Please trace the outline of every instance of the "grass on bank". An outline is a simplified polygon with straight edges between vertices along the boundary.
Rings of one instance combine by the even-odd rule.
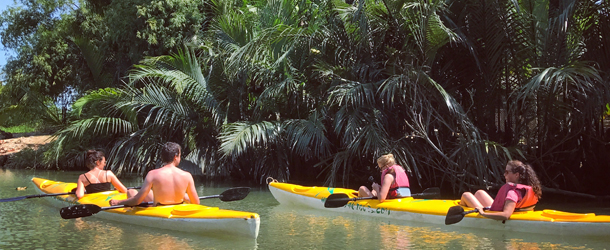
[[[10,127],[6,127],[0,126],[0,130],[2,130],[2,131],[14,134],[19,133],[26,133],[35,132],[37,131],[37,127],[33,125],[23,124],[19,125]]]

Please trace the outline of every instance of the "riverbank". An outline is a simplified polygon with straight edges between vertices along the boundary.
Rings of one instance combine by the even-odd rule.
[[[0,168],[5,167],[5,164],[9,164],[14,157],[14,155],[26,149],[31,149],[35,151],[40,147],[48,143],[52,142],[51,135],[43,135],[32,133],[25,134],[14,134],[10,135],[15,138],[0,139]]]
[[[0,139],[0,156],[10,155],[21,151],[26,148],[30,148],[34,150],[38,149],[39,147],[48,143],[52,142],[51,135],[36,135],[32,133],[26,134],[15,134],[12,136],[18,136],[13,138],[7,139]]]

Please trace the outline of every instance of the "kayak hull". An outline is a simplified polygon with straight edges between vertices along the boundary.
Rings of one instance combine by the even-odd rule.
[[[406,198],[389,200],[382,203],[376,200],[365,200],[351,201],[341,208],[325,208],[324,203],[329,194],[345,193],[351,198],[357,197],[357,191],[349,189],[322,187],[309,187],[285,183],[271,182],[268,187],[275,199],[282,204],[293,206],[324,210],[347,214],[355,214],[380,218],[391,223],[401,221],[428,223],[439,225],[444,225],[446,215],[450,207],[458,205],[459,200],[434,200]],[[584,214],[572,213],[551,210],[514,212],[510,220],[502,221],[485,218],[477,213],[467,214],[461,222],[445,227],[459,227],[529,233],[558,235],[593,236],[593,237],[610,235],[610,216],[598,215],[591,213]],[[466,212],[472,209],[464,207]]]
[[[151,207],[127,207],[101,211],[93,216],[108,220],[142,226],[207,235],[231,235],[256,239],[259,233],[260,217],[257,213],[228,210],[193,204],[174,205]],[[86,195],[78,201],[74,195],[65,195],[55,196],[49,200],[53,206],[60,208],[77,204],[93,204],[103,207],[109,206],[109,199],[125,199],[126,195],[117,191],[108,191]],[[69,192],[76,187],[76,183],[59,182],[33,177],[32,181],[40,193],[44,194]]]

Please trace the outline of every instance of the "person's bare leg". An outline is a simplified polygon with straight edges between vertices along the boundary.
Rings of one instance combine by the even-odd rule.
[[[128,189],[126,193],[127,194],[127,198],[130,198],[134,196],[138,193],[138,190],[134,189]]]
[[[358,193],[358,197],[370,197],[374,196],[368,188],[364,186],[361,186],[359,189]]]
[[[152,202],[154,200],[153,191],[149,191],[148,195],[144,198],[143,202]],[[127,192],[127,198],[130,198],[134,196],[138,193],[138,190],[134,189],[128,189]]]
[[[154,201],[154,197],[153,192],[151,189],[145,198],[144,198],[143,202],[152,202]]]
[[[473,194],[469,192],[464,192],[461,197],[460,205],[461,203],[461,205],[474,208],[483,206],[481,204]]]
[[[483,207],[490,207],[492,204],[494,200],[493,199],[486,191],[482,190],[478,190],[475,194],[476,199],[478,200]]]

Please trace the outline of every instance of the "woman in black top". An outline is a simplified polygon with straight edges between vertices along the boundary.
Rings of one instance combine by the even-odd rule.
[[[103,152],[94,150],[90,150],[86,152],[85,161],[85,165],[91,170],[86,173],[80,175],[77,182],[76,195],[78,199],[81,199],[85,193],[94,193],[112,190],[111,185],[115,187],[120,192],[125,193],[127,189],[110,170],[103,170],[106,164],[106,160]]]

